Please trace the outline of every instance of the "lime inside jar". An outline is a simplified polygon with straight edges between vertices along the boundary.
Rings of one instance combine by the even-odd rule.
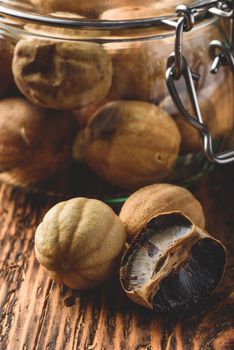
[[[188,186],[211,168],[213,164],[207,161],[202,151],[199,132],[185,121],[174,104],[168,91],[165,78],[168,58],[175,50],[175,27],[178,19],[174,11],[179,2],[165,0],[159,3],[154,1],[105,1],[99,6],[96,1],[49,1],[31,0],[31,2],[15,2],[1,1],[0,38],[0,161],[0,179],[14,185],[61,196],[80,195],[91,195],[108,199],[108,203],[123,202],[128,194],[141,187],[158,182],[170,182]],[[183,54],[191,70],[199,77],[194,84],[203,120],[212,136],[214,152],[220,152],[233,130],[233,75],[228,65],[220,65],[218,74],[210,74],[211,62],[208,46],[213,39],[229,44],[229,28],[221,19],[196,4],[186,2],[190,9],[197,8],[195,22],[191,30],[183,33]],[[184,106],[193,117],[193,111],[185,81],[182,76],[175,81],[176,89]]]

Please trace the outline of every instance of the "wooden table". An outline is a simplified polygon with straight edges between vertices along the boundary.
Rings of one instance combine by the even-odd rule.
[[[51,281],[35,259],[34,250],[34,232],[44,213],[54,204],[55,200],[42,195],[26,193],[19,189],[15,189],[3,184],[0,188],[0,344],[0,350],[27,350],[35,349],[46,350],[59,349],[63,350],[72,349],[117,349],[129,350],[158,349],[166,350],[181,349],[187,350],[194,349],[202,349],[229,350],[234,349],[234,257],[234,165],[218,168],[200,181],[196,186],[195,193],[204,206],[207,220],[207,230],[215,236],[222,240],[228,251],[228,266],[224,281],[218,291],[201,305],[187,314],[162,318],[158,315],[144,309],[128,300],[121,290],[117,278],[96,289],[82,292],[74,291]]]

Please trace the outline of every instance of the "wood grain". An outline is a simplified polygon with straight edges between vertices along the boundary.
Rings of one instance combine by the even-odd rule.
[[[53,197],[30,193],[2,184],[0,188],[0,350],[50,350],[54,349],[121,350],[184,350],[234,350],[234,238],[234,165],[217,169],[207,177],[203,178],[194,190],[204,207],[207,219],[207,230],[222,241],[226,245],[228,252],[228,265],[224,281],[217,292],[188,313],[182,315],[161,317],[132,303],[127,298],[121,290],[116,276],[104,285],[92,290],[81,292],[69,289],[51,281],[41,266],[36,262],[33,248],[35,228],[44,214],[57,200]]]

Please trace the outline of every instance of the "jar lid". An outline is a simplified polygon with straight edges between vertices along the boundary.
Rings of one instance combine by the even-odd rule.
[[[45,37],[53,37],[57,39],[86,40],[95,40],[102,43],[111,40],[119,41],[126,40],[142,40],[164,36],[174,36],[176,24],[178,19],[177,6],[181,4],[181,0],[163,0],[159,1],[153,0],[67,0],[0,0],[0,17],[1,15],[0,27],[6,32],[17,37],[34,35]],[[188,9],[196,12],[197,23],[204,18],[206,11],[207,2],[212,3],[219,0],[191,0],[185,0],[182,7],[185,5]],[[51,26],[59,29],[51,30]]]
[[[178,0],[98,0],[22,0],[14,1],[8,0],[2,0],[0,3],[0,7],[4,6],[6,8],[27,12],[31,14],[53,15],[55,18],[57,13],[59,18],[72,18],[76,19],[81,18],[89,20],[112,21],[126,21],[166,17],[174,14],[176,6],[180,4],[192,6],[195,2],[192,0],[186,0],[182,2]]]

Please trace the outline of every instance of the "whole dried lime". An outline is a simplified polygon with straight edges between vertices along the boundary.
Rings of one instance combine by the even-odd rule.
[[[15,48],[12,67],[15,81],[18,87],[24,96],[32,102],[39,106],[49,108],[61,110],[69,110],[78,108],[101,101],[107,94],[110,88],[112,79],[112,64],[107,52],[103,49],[101,45],[87,42],[66,42],[47,40],[32,39],[30,40],[20,40],[17,44]]]
[[[16,185],[25,186],[33,184],[41,181],[67,166],[72,161],[71,150],[73,140],[77,131],[76,123],[73,115],[69,112],[53,111],[44,109],[37,107],[28,101],[22,98],[8,98],[0,101],[0,179]]]
[[[35,250],[37,259],[49,272],[52,279],[65,284],[72,288],[83,289],[94,287],[102,282],[113,274],[119,262],[119,258],[125,243],[125,230],[123,225],[118,217],[109,206],[102,202],[94,199],[80,198],[72,198],[74,199],[59,203],[50,209],[37,229],[35,236]]]
[[[113,184],[124,188],[133,189],[159,181],[168,175],[176,160],[179,152],[180,140],[180,134],[175,123],[168,114],[158,107],[150,103],[137,101],[117,101],[108,103],[97,110],[84,129],[76,137],[73,148],[73,154],[75,159],[79,159],[83,158],[87,163],[97,174]]]

